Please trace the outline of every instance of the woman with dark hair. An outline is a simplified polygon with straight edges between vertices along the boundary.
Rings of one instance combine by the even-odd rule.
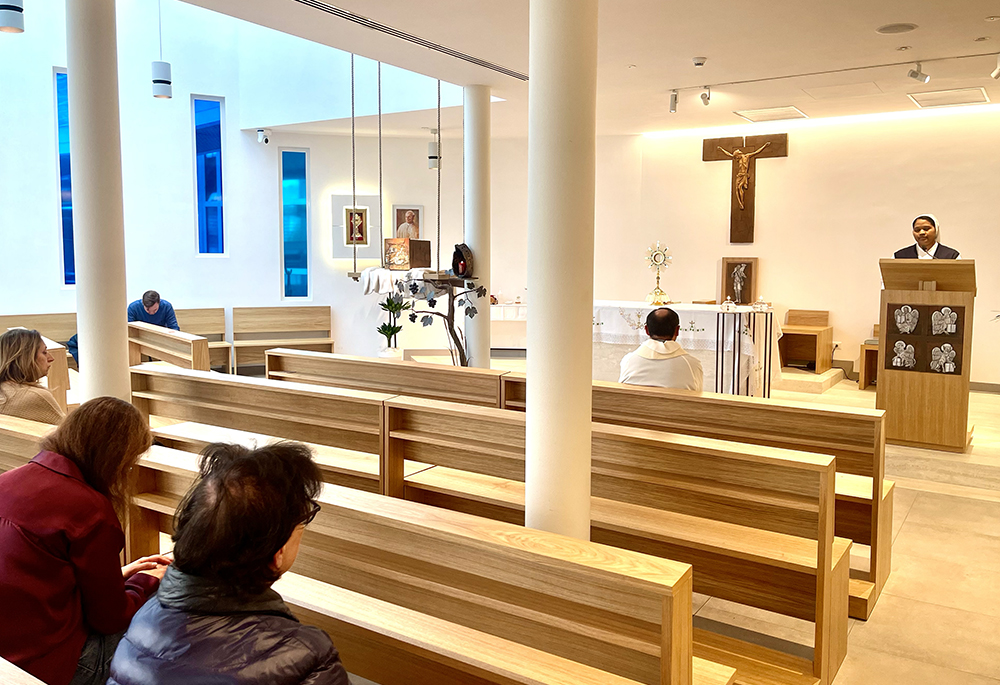
[[[349,685],[348,677],[328,636],[318,628],[300,625],[271,585],[293,565],[305,527],[321,509],[315,500],[321,489],[321,475],[308,448],[298,443],[282,442],[252,450],[236,445],[217,443],[205,448],[200,465],[200,478],[177,509],[173,539],[175,562],[167,571],[156,597],[138,612],[115,655],[108,685],[186,685],[190,683],[224,683],[228,685]]]
[[[86,401],[41,443],[41,452],[27,464],[0,475],[0,602],[4,617],[0,622],[0,655],[50,685],[104,685],[113,651],[133,615],[156,589],[170,559],[160,556],[146,557],[121,568],[119,558],[125,539],[120,522],[131,502],[134,466],[151,444],[151,435],[137,408],[111,396]]]
[[[50,364],[54,361],[38,331],[19,328],[14,328],[0,335],[0,414],[46,423],[59,424],[65,414],[49,390],[40,384],[39,380],[47,375]]]
[[[939,243],[940,224],[934,214],[921,214],[914,219],[911,227],[915,243],[894,253],[894,259],[960,259],[959,251]]]

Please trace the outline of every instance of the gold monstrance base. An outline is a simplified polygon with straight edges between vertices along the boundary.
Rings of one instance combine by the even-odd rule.
[[[670,303],[668,295],[660,287],[660,275],[659,268],[656,269],[656,285],[653,291],[646,296],[646,302],[655,305],[665,305]]]

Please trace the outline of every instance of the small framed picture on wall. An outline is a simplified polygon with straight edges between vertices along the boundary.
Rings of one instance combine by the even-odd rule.
[[[757,298],[758,267],[758,257],[723,257],[722,262],[722,276],[721,301],[725,301],[728,296],[735,304],[743,305],[749,305],[754,303]]]
[[[344,206],[345,246],[351,246],[356,245],[359,247],[369,245],[369,234],[368,207],[348,206]]]
[[[422,238],[426,239],[421,230],[424,206],[416,205],[406,205],[394,204],[392,208],[393,224],[393,235],[390,237],[399,238],[407,238],[413,240],[417,240]]]

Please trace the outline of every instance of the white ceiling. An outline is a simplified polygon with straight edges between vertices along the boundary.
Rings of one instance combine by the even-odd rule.
[[[990,78],[1000,47],[1000,21],[985,21],[986,17],[1000,15],[1000,0],[843,0],[821,3],[799,0],[706,0],[684,3],[655,0],[602,0],[600,7],[598,101],[598,133],[608,135],[743,123],[732,110],[794,105],[813,118],[915,109],[905,94],[961,87],[984,87],[993,102],[1000,102],[1000,83]],[[527,83],[362,27],[291,0],[185,0],[201,6],[458,84],[486,83],[506,101],[493,106],[493,132],[497,137],[524,136],[527,129]],[[331,4],[415,35],[520,72],[528,73],[528,0],[331,0]],[[434,123],[434,113],[416,112],[387,116],[382,125],[389,135],[418,135]],[[854,71],[713,88],[711,106],[701,106],[700,86],[845,69]],[[925,85],[905,77],[910,65],[871,69],[867,66],[921,60],[932,81]],[[295,125],[285,129],[323,133],[343,133],[351,128],[342,120]],[[876,34],[877,26],[904,21],[920,26],[912,33],[890,36]],[[460,107],[443,112],[443,129],[457,132],[461,127]],[[682,88],[677,114],[668,113],[669,89]],[[983,53],[987,56],[959,60],[929,61],[939,58]],[[360,132],[374,132],[374,121],[360,121]],[[694,68],[691,57],[708,57],[705,67]]]

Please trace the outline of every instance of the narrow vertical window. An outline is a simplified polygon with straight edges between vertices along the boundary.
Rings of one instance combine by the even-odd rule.
[[[221,128],[221,101],[194,99],[194,105],[198,207],[198,234],[199,254],[224,254],[222,159]]]
[[[55,76],[56,94],[57,128],[59,162],[62,248],[64,284],[75,285],[75,264],[73,230],[73,217],[71,183],[67,74],[57,72]]]
[[[307,155],[305,151],[285,151],[281,152],[281,175],[283,291],[284,297],[308,297],[308,197],[306,172],[307,166]]]

